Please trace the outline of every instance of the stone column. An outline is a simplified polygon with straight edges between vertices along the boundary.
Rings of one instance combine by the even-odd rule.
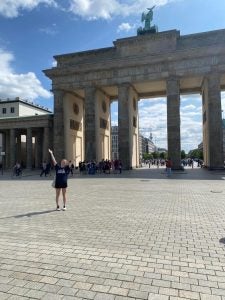
[[[48,162],[50,160],[50,156],[48,150],[50,146],[49,145],[49,129],[48,127],[44,127],[43,132],[43,146],[42,151],[43,155],[42,156],[42,160]]]
[[[180,96],[179,81],[176,77],[172,77],[167,79],[167,129],[168,151],[168,156],[172,161],[173,165],[172,169],[181,169],[181,152],[180,129]]]
[[[21,134],[22,133],[18,132],[17,137],[17,161],[21,163],[22,158],[21,157]]]
[[[33,157],[32,152],[33,152],[32,149],[32,128],[27,128],[26,141],[26,168],[28,169],[32,169],[32,155]]]
[[[204,164],[210,169],[224,169],[223,156],[223,143],[222,120],[221,100],[220,79],[220,74],[216,72],[212,72],[205,77],[203,83],[203,142],[204,160]]]
[[[40,168],[40,167],[42,160],[42,128],[39,128],[36,134],[35,139],[35,168]]]
[[[2,163],[3,169],[7,168],[6,159],[7,155],[6,150],[6,132],[4,132],[6,131],[2,132],[2,152],[5,152],[5,155],[2,156]]]
[[[118,87],[118,145],[119,159],[121,160],[123,167],[123,169],[130,169],[132,165],[132,156],[130,150],[130,124],[129,101],[129,84],[123,84]]]
[[[94,87],[86,87],[85,90],[85,100],[84,104],[85,112],[85,159],[86,161],[95,160],[97,159],[96,154],[96,125],[96,117],[95,104],[96,88]]]
[[[10,155],[10,168],[11,168],[15,165],[16,161],[16,141],[15,130],[16,129],[12,128],[10,130],[10,143],[9,147]]]
[[[53,148],[55,157],[57,161],[59,161],[65,157],[65,149],[64,128],[64,115],[63,102],[64,92],[59,90],[54,90],[54,122],[53,127],[54,125],[53,132]]]
[[[5,156],[5,167],[6,169],[11,168],[10,161],[10,130],[6,130],[5,133],[5,149],[4,147],[6,155]]]

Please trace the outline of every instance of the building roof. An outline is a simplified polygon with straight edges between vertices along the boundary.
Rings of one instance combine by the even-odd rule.
[[[19,99],[21,98],[17,97],[14,99],[1,99],[0,97],[0,104],[3,103],[18,103],[16,102],[27,105],[28,106],[30,106],[36,109],[37,109],[50,113],[52,113],[52,111],[48,108],[34,103],[30,101],[23,99]]]

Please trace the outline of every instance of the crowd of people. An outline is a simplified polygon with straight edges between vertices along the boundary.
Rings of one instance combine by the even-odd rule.
[[[109,174],[112,172],[115,173],[122,173],[122,164],[121,160],[108,160],[102,159],[101,161],[97,163],[94,161],[90,161],[88,162],[84,161],[79,163],[79,172],[82,174],[88,174],[93,175],[97,173],[102,174],[102,173]]]

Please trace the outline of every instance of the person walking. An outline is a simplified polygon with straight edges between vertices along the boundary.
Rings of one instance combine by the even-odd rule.
[[[40,174],[40,176],[41,178],[44,173],[46,178],[47,174],[47,164],[44,160],[44,162],[42,162],[42,170]]]
[[[169,157],[166,161],[166,169],[167,177],[170,177],[171,176],[172,162],[170,158]]]
[[[52,150],[49,149],[49,153],[50,153],[53,164],[55,168],[55,187],[54,185],[56,192],[56,210],[60,211],[59,201],[59,197],[62,190],[63,202],[63,208],[62,208],[65,212],[66,208],[66,204],[67,200],[66,195],[67,186],[67,182],[69,171],[68,161],[66,159],[62,159],[60,165],[57,163]]]

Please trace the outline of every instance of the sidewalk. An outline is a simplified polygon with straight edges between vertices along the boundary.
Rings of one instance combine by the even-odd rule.
[[[225,172],[209,172],[204,170],[188,169],[183,173],[178,172],[167,178],[162,169],[140,169],[119,174],[84,176],[77,174],[69,179],[67,211],[55,211],[55,192],[51,185],[52,178],[40,178],[39,172],[24,173],[22,179],[11,179],[10,174],[0,175],[0,299],[86,299],[123,300],[127,299],[166,300],[192,299],[203,300],[225,300]]]

